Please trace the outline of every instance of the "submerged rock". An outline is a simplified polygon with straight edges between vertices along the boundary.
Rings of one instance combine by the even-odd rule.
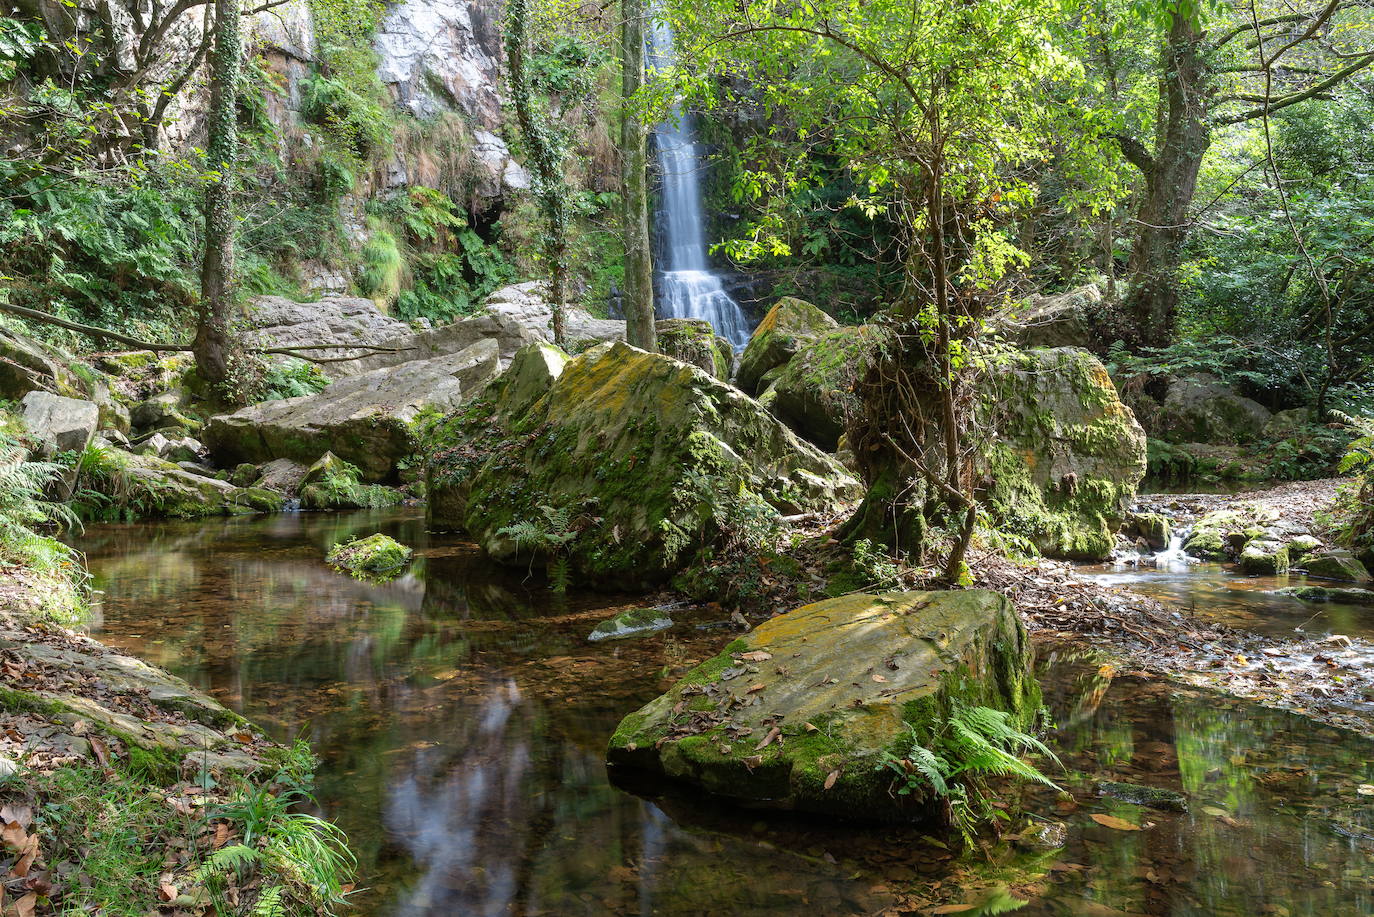
[[[1104,366],[1091,353],[1067,348],[1014,352],[990,366],[977,413],[982,427],[994,431],[986,454],[989,478],[985,491],[987,504],[1002,530],[1025,537],[1046,555],[1085,560],[1107,559],[1146,467],[1146,435],[1122,401]]]
[[[740,357],[735,383],[745,392],[755,394],[762,390],[761,380],[766,373],[785,364],[809,342],[840,327],[835,320],[816,306],[794,297],[784,297],[775,304],[759,323]]]
[[[1098,781],[1097,786],[1098,795],[1118,799],[1136,805],[1172,812],[1186,812],[1188,808],[1187,796],[1183,793],[1163,788],[1153,787],[1130,783],[1110,781]]]
[[[549,528],[549,536],[570,535],[564,549],[575,581],[623,587],[663,582],[721,532],[724,514],[743,504],[773,518],[780,512],[831,511],[858,495],[858,484],[836,462],[800,440],[754,401],[696,368],[668,357],[618,343],[598,346],[558,368],[545,350],[528,349],[480,400],[437,430],[430,470],[431,523],[465,529],[497,560],[524,563],[542,556],[539,545],[521,544],[504,529],[522,523]],[[550,512],[561,517],[563,526],[553,526]],[[530,401],[540,385],[548,389]]]
[[[384,534],[378,533],[359,540],[340,542],[332,546],[326,557],[328,563],[357,575],[379,578],[394,574],[410,562],[414,551]]]
[[[1333,588],[1311,585],[1284,587],[1276,590],[1274,594],[1290,596],[1302,601],[1318,603],[1332,602],[1345,604],[1374,605],[1374,590],[1361,588]]]
[[[356,466],[363,480],[380,481],[393,476],[397,461],[413,453],[417,444],[414,423],[423,411],[450,411],[482,390],[498,371],[498,349],[495,341],[481,341],[456,354],[428,360],[416,360],[335,381],[316,394],[261,403],[231,414],[212,417],[203,430],[203,439],[220,466],[285,458],[308,463],[330,451]]]
[[[673,626],[673,620],[664,610],[655,608],[635,608],[617,614],[597,625],[588,636],[589,642],[620,639],[663,630]]]
[[[1028,730],[1040,705],[1040,690],[1029,673],[1031,653],[1027,635],[1008,599],[989,590],[849,595],[809,605],[771,619],[691,671],[667,693],[624,718],[609,744],[609,763],[658,772],[744,804],[893,822],[933,814],[937,803],[930,794],[894,794],[885,756],[906,753],[913,741],[932,748],[951,713],[959,706],[985,706],[1008,712],[1019,728]]]

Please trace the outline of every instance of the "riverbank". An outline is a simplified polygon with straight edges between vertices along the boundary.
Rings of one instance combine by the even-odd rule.
[[[220,914],[258,913],[274,901],[296,914],[331,914],[347,892],[352,858],[334,827],[293,808],[308,798],[315,760],[306,744],[278,745],[241,717],[178,678],[41,616],[50,601],[51,577],[10,566],[0,598],[0,807],[4,841],[0,853],[0,896],[18,915],[96,910],[109,914],[200,913],[212,907]],[[68,579],[86,574],[73,568]]]

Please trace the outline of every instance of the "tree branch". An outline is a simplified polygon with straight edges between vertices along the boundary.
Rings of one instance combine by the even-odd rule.
[[[1148,179],[1152,178],[1155,168],[1155,162],[1153,157],[1142,143],[1135,138],[1125,134],[1113,134],[1112,136],[1119,144],[1125,158],[1139,169]]]
[[[1214,123],[1223,125],[1239,123],[1264,117],[1289,106],[1315,97],[1354,74],[1374,64],[1374,52],[1370,52],[1350,65],[1303,91],[1283,97],[1271,104],[1252,109],[1227,117],[1217,119]]]

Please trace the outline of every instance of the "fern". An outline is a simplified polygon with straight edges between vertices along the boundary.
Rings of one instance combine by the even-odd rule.
[[[250,917],[285,917],[288,913],[283,897],[286,890],[284,886],[276,885],[267,888],[261,892],[250,913]]]
[[[908,749],[886,752],[878,768],[896,773],[896,794],[903,796],[920,794],[942,799],[948,804],[950,821],[967,842],[971,842],[980,824],[990,818],[998,817],[998,812],[986,802],[982,791],[984,782],[988,777],[1005,776],[1057,787],[1045,774],[1019,756],[1027,752],[1042,755],[1060,767],[1060,761],[1042,741],[1016,728],[1009,713],[986,707],[957,705],[927,746],[911,726]]]
[[[557,593],[565,593],[571,584],[571,553],[573,544],[581,533],[580,523],[583,517],[564,507],[540,505],[538,509],[543,518],[519,520],[498,530],[496,534],[514,540],[518,549],[526,548],[548,556],[547,566],[551,588]],[[590,505],[596,501],[585,501]]]

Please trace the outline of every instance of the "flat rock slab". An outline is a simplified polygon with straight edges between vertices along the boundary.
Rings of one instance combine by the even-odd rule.
[[[499,351],[495,340],[482,340],[455,354],[391,366],[336,381],[314,395],[261,403],[231,414],[212,417],[201,434],[219,464],[229,466],[245,462],[257,463],[283,458],[309,464],[328,451],[357,466],[364,480],[377,481],[390,477],[398,460],[411,453],[416,445],[412,423],[422,410],[450,411],[484,387],[497,374]]]
[[[882,769],[884,755],[915,739],[929,746],[955,705],[985,706],[1010,712],[1021,729],[1029,726],[1041,702],[1038,688],[1030,675],[1031,653],[1026,633],[1007,598],[989,590],[852,595],[811,604],[769,620],[690,672],[667,693],[624,719],[609,744],[609,762],[653,771],[748,805],[809,811],[876,820],[901,820],[932,814],[932,799],[891,794],[891,774]]]

